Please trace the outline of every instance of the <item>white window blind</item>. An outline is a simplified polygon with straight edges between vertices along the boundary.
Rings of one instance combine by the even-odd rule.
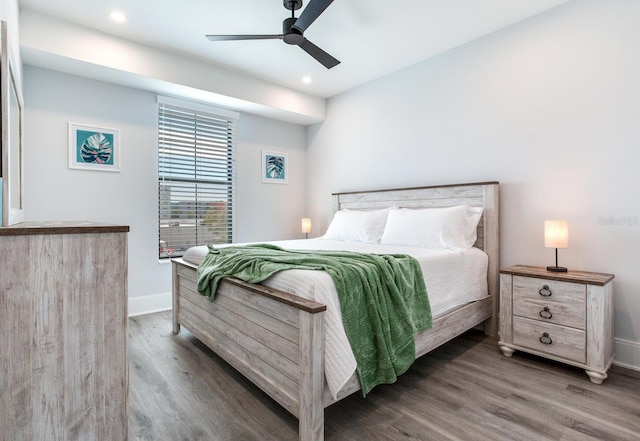
[[[159,161],[158,168],[159,210],[159,258],[180,257],[189,247],[213,243],[232,243],[233,231],[233,203],[235,191],[235,165],[234,161],[235,143],[235,122],[237,118],[232,112],[221,111],[218,115],[214,109],[206,112],[199,108],[186,105],[177,105],[167,100],[159,99]]]

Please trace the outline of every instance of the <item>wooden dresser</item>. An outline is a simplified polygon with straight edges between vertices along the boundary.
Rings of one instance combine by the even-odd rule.
[[[500,347],[504,355],[510,357],[516,349],[542,356],[583,368],[592,382],[599,384],[603,382],[614,357],[613,342],[613,296],[612,281],[615,275],[580,271],[552,272],[540,267],[517,265],[500,271],[501,292],[500,331]]]
[[[0,229],[0,334],[2,338],[0,360],[0,439],[16,441],[65,440],[100,440],[119,441],[128,439],[129,390],[127,324],[127,234],[130,227],[84,222],[52,222],[48,223],[24,223]]]

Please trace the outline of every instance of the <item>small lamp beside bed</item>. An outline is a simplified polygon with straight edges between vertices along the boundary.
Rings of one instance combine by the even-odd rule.
[[[308,239],[308,235],[312,230],[312,223],[311,218],[302,218],[301,221],[301,232],[305,234],[305,239]]]
[[[555,266],[547,266],[547,271],[556,272],[567,272],[567,267],[558,267],[558,248],[568,248],[568,222],[565,220],[545,220],[545,247],[551,248],[555,248]]]

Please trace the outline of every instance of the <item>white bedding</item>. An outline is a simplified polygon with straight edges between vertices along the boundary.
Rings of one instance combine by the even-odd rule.
[[[450,310],[476,300],[484,299],[488,294],[487,283],[487,270],[488,258],[484,252],[476,248],[463,252],[450,250],[329,240],[323,239],[307,239],[303,240],[274,241],[269,242],[287,249],[330,250],[343,250],[359,252],[383,254],[408,254],[417,259],[422,269],[433,317],[435,318]],[[343,327],[336,289],[330,276],[325,271],[289,270],[275,274],[261,284],[316,301],[326,305],[325,322],[326,337],[325,346],[325,373],[328,389],[334,398],[356,370],[356,362]],[[198,265],[209,251],[205,245],[188,249],[183,257],[185,261]]]

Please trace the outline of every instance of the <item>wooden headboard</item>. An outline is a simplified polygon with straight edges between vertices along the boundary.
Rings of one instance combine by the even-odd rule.
[[[378,209],[393,206],[404,208],[417,208],[446,207],[460,205],[468,205],[476,207],[483,207],[483,215],[478,225],[476,247],[482,249],[488,256],[488,270],[487,277],[489,293],[493,298],[493,317],[489,332],[490,335],[496,335],[499,306],[499,183],[496,181],[485,182],[392,189],[336,193],[332,194],[333,198],[334,212],[343,209]]]

